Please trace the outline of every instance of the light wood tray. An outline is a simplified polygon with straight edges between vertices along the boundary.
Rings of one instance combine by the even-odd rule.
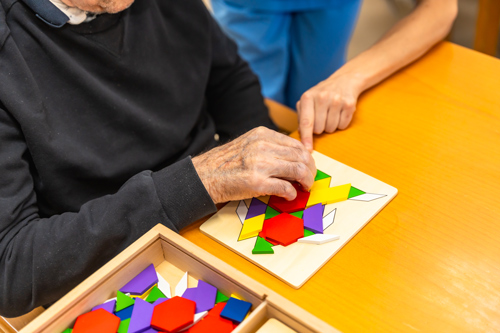
[[[73,325],[75,320],[79,315],[89,311],[95,306],[114,296],[117,290],[153,262],[158,272],[172,285],[175,285],[187,270],[191,278],[188,284],[191,288],[197,279],[201,279],[215,286],[226,295],[235,294],[252,303],[252,312],[233,332],[237,333],[256,332],[269,318],[275,318],[298,332],[338,332],[338,331],[309,313],[205,251],[162,225],[158,225],[75,288],[56,303],[20,330],[19,333],[43,332],[58,333]],[[9,319],[5,319],[1,328],[8,333],[18,332],[16,328],[9,324]]]

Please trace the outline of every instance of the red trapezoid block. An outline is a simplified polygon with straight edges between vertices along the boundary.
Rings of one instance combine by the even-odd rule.
[[[305,209],[307,203],[309,198],[310,193],[306,191],[297,183],[291,183],[297,191],[297,197],[291,201],[287,201],[286,199],[276,196],[271,196],[268,205],[274,209],[282,213],[292,213],[301,210]]]

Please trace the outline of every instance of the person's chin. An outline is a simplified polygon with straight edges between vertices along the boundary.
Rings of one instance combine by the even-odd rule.
[[[129,3],[123,6],[118,7],[104,8],[104,12],[111,14],[115,14],[125,10],[131,6],[133,4],[134,0],[133,0]]]

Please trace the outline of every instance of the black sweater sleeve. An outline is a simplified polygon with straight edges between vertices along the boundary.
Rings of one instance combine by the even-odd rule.
[[[257,126],[265,126],[269,128],[276,129],[269,116],[267,108],[264,104],[259,81],[248,65],[238,54],[236,44],[224,34],[214,19],[210,18],[209,25],[211,29],[212,47],[212,64],[209,82],[207,88],[207,94],[208,110],[214,119],[217,131],[220,136],[222,142],[232,139]]]
[[[45,218],[40,218],[31,173],[33,167],[20,127],[7,112],[0,108],[0,297],[0,314],[9,317],[21,315],[38,306],[48,304],[58,299],[155,225],[161,223],[176,231],[193,221],[215,211],[215,207],[199,178],[189,158],[184,159],[157,172],[143,171],[130,178],[116,193],[92,200],[84,204],[78,212],[69,212]]]

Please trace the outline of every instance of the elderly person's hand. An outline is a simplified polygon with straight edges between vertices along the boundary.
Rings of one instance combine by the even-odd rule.
[[[302,143],[287,136],[265,128],[260,127],[250,131],[231,142],[211,150],[199,156],[193,158],[193,163],[198,174],[215,204],[233,200],[237,200],[265,195],[276,195],[292,201],[296,196],[296,191],[290,182],[294,181],[300,183],[304,189],[308,189],[312,186],[316,172],[315,162]]]

